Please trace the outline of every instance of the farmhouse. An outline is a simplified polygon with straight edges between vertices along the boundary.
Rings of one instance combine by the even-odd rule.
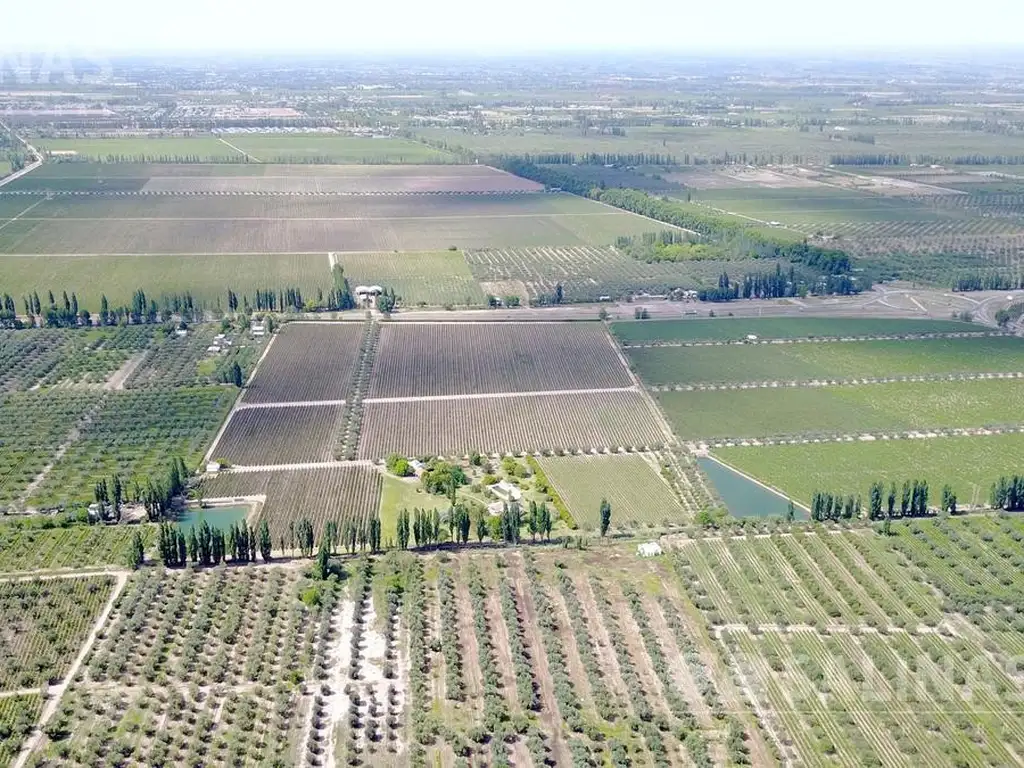
[[[519,488],[506,481],[503,480],[495,484],[489,486],[489,490],[503,502],[521,501],[522,497],[522,493]]]
[[[375,307],[377,299],[383,292],[383,288],[377,285],[367,286],[360,285],[355,288],[355,294],[360,305],[366,307]]]
[[[656,542],[645,542],[637,546],[637,555],[641,557],[654,557],[662,554],[663,552],[662,547]]]

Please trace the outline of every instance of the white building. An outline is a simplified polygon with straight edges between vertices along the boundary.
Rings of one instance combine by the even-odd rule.
[[[637,546],[637,555],[641,557],[653,557],[661,555],[663,551],[662,547],[656,542],[645,542]]]
[[[498,483],[489,486],[489,490],[497,496],[501,501],[506,503],[517,502],[522,499],[522,492],[519,488],[505,480],[503,480]]]
[[[377,285],[367,286],[360,285],[355,288],[354,292],[360,306],[367,307],[375,307],[377,299],[383,292],[383,288]]]

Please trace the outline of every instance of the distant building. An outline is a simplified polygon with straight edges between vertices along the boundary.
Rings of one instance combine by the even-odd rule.
[[[206,465],[206,473],[217,473],[221,470],[221,466],[220,462],[216,461],[209,461]]]
[[[375,307],[377,299],[383,292],[383,287],[375,285],[368,286],[358,285],[354,291],[355,295],[359,304],[364,307]]]
[[[663,554],[663,548],[656,542],[645,542],[637,546],[637,555],[641,557],[654,557]]]
[[[426,469],[426,465],[418,459],[413,459],[408,462],[410,468],[413,472],[416,477],[420,477],[424,473]]]

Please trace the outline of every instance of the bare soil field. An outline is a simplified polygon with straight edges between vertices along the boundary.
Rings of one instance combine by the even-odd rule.
[[[371,376],[369,398],[383,398],[629,387],[632,382],[603,326],[597,323],[439,324],[384,324]]]
[[[245,403],[303,402],[347,399],[365,329],[362,323],[288,323],[277,333],[265,358],[261,361],[254,378],[247,388],[244,397]]]
[[[491,453],[503,453],[512,451],[581,450],[608,448],[659,446],[666,438],[658,424],[658,418],[641,393],[629,391],[611,391],[554,395],[437,400],[417,402],[365,402],[359,456],[365,459],[380,459],[394,452],[410,456],[437,455],[463,455],[473,450]]]
[[[331,460],[335,436],[343,411],[343,406],[296,406],[292,407],[246,408],[235,412],[213,453],[215,457],[227,459],[232,465],[258,466],[291,464]]]

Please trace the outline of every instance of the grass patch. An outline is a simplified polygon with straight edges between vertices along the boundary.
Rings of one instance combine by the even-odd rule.
[[[408,509],[411,517],[414,509],[446,511],[450,505],[447,497],[434,495],[425,491],[417,478],[398,478],[391,475],[384,475],[380,503],[381,536],[383,541],[397,541],[397,525],[398,513],[403,509]]]
[[[75,158],[112,163],[129,162],[136,163],[159,162],[237,162],[242,160],[242,154],[212,136],[191,137],[150,137],[104,138],[41,139],[34,145],[42,152],[60,151],[77,153]]]
[[[333,134],[316,133],[312,134],[237,134],[225,135],[225,140],[262,162],[285,163],[388,164],[453,163],[457,159],[451,154],[408,139],[355,137]]]
[[[479,306],[485,304],[486,298],[480,286],[474,278],[461,252],[455,251],[414,253],[337,253],[334,261],[342,265],[351,284],[379,285],[393,290],[400,298],[402,307],[456,305]]]

